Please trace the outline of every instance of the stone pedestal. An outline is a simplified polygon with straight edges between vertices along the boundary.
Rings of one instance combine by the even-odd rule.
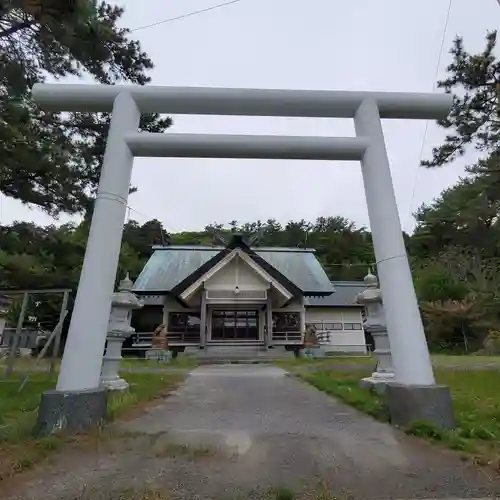
[[[38,410],[37,421],[35,429],[35,433],[40,436],[44,436],[63,431],[70,433],[77,433],[84,432],[93,427],[101,424],[106,420],[107,414],[107,391],[103,388],[98,389],[77,391],[63,391],[51,390],[43,393]]]
[[[123,342],[136,331],[130,326],[132,310],[142,307],[142,303],[131,291],[133,287],[133,283],[127,274],[126,278],[120,282],[119,291],[113,294],[107,338],[107,345],[104,357],[101,371],[100,386],[108,390],[128,390],[129,384],[119,376],[119,369],[122,358],[121,353]]]
[[[391,419],[392,424],[398,426],[407,426],[413,422],[424,421],[443,429],[453,429],[455,425],[451,394],[448,387],[439,385],[424,386],[414,385],[407,385],[391,383],[387,385],[385,396]]]
[[[153,348],[146,351],[145,358],[148,360],[156,361],[160,363],[170,363],[172,358],[172,353],[168,349],[162,350],[164,349],[157,349]]]
[[[366,320],[364,326],[365,330],[371,334],[374,340],[375,348],[374,352],[377,362],[376,369],[370,377],[365,378],[360,381],[360,385],[365,388],[372,389],[379,393],[383,393],[388,383],[395,382],[396,379],[393,365],[390,345],[383,306],[383,301],[381,291],[378,287],[378,279],[370,271],[364,280],[366,286],[366,290],[357,295],[356,302],[365,306]]]
[[[124,390],[128,389],[129,385],[126,381],[119,376],[119,369],[122,358],[121,353],[123,342],[134,332],[112,331],[107,333],[107,345],[106,352],[103,358],[103,363],[101,373],[100,386],[109,390]]]

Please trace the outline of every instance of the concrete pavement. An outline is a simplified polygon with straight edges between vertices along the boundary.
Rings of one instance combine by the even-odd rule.
[[[95,488],[94,498],[121,489],[142,487],[146,484],[169,491],[171,498],[204,499],[243,498],[261,498],[270,488],[285,487],[297,493],[297,498],[317,498],[321,490],[326,489],[335,497],[362,499],[465,498],[495,497],[500,495],[500,481],[489,478],[485,472],[463,463],[457,453],[440,449],[420,440],[405,435],[385,424],[377,422],[287,374],[279,368],[262,365],[229,365],[225,366],[205,366],[195,369],[179,389],[139,418],[118,425],[119,430],[127,435],[104,452],[70,457],[63,454],[38,478],[34,478],[9,498],[46,500],[58,498],[68,500],[84,487]]]

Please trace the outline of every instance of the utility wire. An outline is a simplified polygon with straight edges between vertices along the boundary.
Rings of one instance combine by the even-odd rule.
[[[425,126],[420,152],[419,159],[415,173],[408,217],[406,226],[408,226],[412,216],[413,204],[416,193],[416,187],[417,187],[420,170],[422,160],[427,139],[429,124],[429,120],[427,120]],[[444,27],[437,61],[435,70],[433,87],[432,90],[436,91],[437,80],[442,59],[443,51],[449,24],[451,11],[453,0],[449,0],[447,12]],[[500,3],[500,0],[496,0]]]
[[[156,220],[158,219],[149,216],[141,212],[140,212],[129,205],[127,205],[128,216],[130,219],[130,213],[131,211],[143,217],[149,221],[156,219]]]
[[[130,213],[131,211],[147,219],[147,222],[154,220],[158,220],[157,218],[153,218],[142,213],[136,210],[129,205],[127,205],[127,211],[128,213],[127,222],[130,222],[131,216],[130,218]],[[163,221],[159,221],[162,225],[163,230],[160,230],[161,243],[163,247],[164,245],[165,247],[165,240],[163,232],[164,231],[168,232],[164,225]]]
[[[135,28],[129,31],[133,32],[149,28],[176,21],[184,19],[221,8],[243,1],[244,0],[231,0],[226,2],[211,6],[207,8],[194,11],[181,15],[175,17],[169,18],[146,25]]]

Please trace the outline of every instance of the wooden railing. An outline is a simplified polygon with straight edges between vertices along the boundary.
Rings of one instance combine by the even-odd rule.
[[[200,344],[200,332],[194,332],[167,332],[167,339],[169,344],[182,344],[180,345],[189,344]],[[133,342],[133,348],[150,348],[152,344],[153,332],[137,332],[132,336]]]
[[[320,344],[325,343],[331,343],[331,331],[318,331],[320,332],[316,332],[316,334],[318,341]]]
[[[273,331],[272,338],[274,343],[283,343],[302,344],[302,337],[301,332],[297,331]]]

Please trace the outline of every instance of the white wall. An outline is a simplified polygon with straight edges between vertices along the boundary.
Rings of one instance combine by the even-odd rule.
[[[356,323],[362,325],[362,308],[322,307],[320,308],[306,308],[306,324],[313,323],[315,324],[322,323],[325,331],[329,333],[330,340],[327,344],[323,344],[329,350],[347,352],[366,352],[365,338],[363,329],[357,330],[348,330],[344,328],[346,323]],[[332,323],[338,323],[342,324],[342,329],[334,329]]]
[[[262,278],[245,262],[237,256],[230,261],[230,262],[217,272],[205,282],[205,288],[209,290],[212,289],[233,289],[237,286],[243,290],[263,290],[268,288],[268,283]]]

